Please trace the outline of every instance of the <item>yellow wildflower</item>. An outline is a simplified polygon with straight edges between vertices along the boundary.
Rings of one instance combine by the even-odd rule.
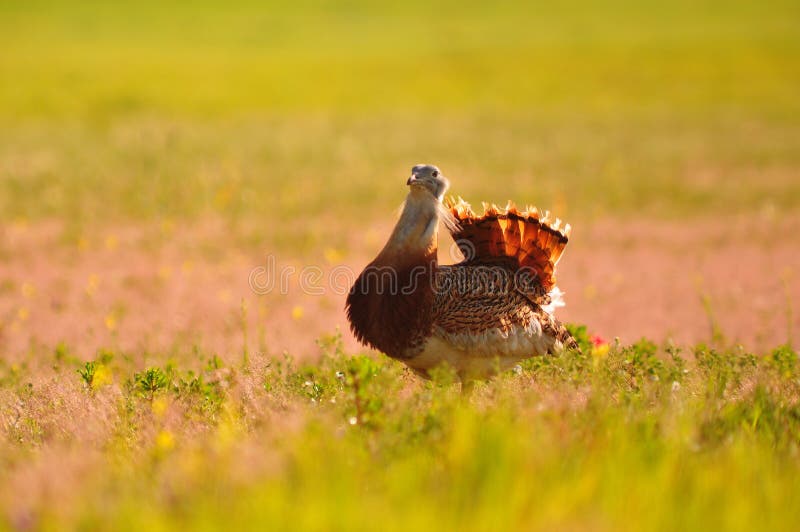
[[[595,358],[601,359],[605,358],[608,354],[610,349],[608,344],[601,344],[592,348],[592,356]]]
[[[175,439],[172,433],[167,430],[161,430],[156,437],[156,446],[157,450],[161,452],[165,452],[169,451],[173,449],[175,445]]]
[[[106,237],[105,242],[105,246],[107,250],[111,251],[115,250],[118,246],[119,240],[118,242],[118,238],[114,235],[110,235]]]
[[[587,301],[591,301],[595,300],[598,294],[597,288],[592,284],[588,284],[584,289],[584,297]]]
[[[93,273],[88,278],[87,282],[86,291],[87,295],[91,297],[94,296],[97,291],[99,284],[99,279],[98,275]]]
[[[302,306],[298,305],[297,305],[292,308],[291,314],[292,318],[297,321],[298,320],[302,319],[302,318],[304,314],[304,310]]]
[[[113,375],[109,367],[102,364],[98,364],[95,368],[94,374],[92,378],[91,385],[92,389],[96,390],[100,388],[113,382]]]
[[[335,248],[328,248],[324,250],[324,257],[326,261],[330,264],[337,264],[341,262],[343,258],[343,253]]]
[[[24,282],[21,288],[21,292],[24,298],[29,299],[36,295],[36,289],[34,285],[28,282]]]

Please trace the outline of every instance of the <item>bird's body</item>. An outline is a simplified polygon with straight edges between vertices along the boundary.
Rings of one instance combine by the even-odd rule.
[[[560,229],[560,219],[550,224],[549,213],[542,216],[534,208],[521,212],[511,205],[507,209],[487,208],[483,216],[476,216],[463,200],[441,203],[448,182],[433,165],[414,166],[409,183],[411,189],[399,220],[383,250],[364,270],[354,284],[347,301],[347,311],[353,332],[360,341],[401,361],[421,375],[442,364],[449,364],[464,381],[486,377],[513,366],[523,359],[552,352],[574,344],[574,340],[553,315],[554,308],[560,304],[560,292],[555,286],[554,269],[567,241],[570,226]],[[437,262],[438,226],[441,219],[466,257],[462,263],[444,266]]]

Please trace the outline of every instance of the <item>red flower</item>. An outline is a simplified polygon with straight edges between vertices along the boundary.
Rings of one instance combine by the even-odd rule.
[[[590,335],[589,339],[593,346],[596,347],[603,345],[607,345],[609,343],[608,342],[598,335]]]

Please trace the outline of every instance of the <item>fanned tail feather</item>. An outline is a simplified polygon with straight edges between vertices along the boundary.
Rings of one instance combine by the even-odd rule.
[[[468,262],[490,262],[498,260],[514,260],[519,268],[529,268],[535,271],[543,287],[548,291],[555,286],[555,268],[568,242],[571,229],[570,224],[564,224],[559,218],[551,219],[549,210],[542,213],[535,207],[528,207],[522,212],[510,201],[504,210],[494,205],[484,204],[484,214],[479,216],[474,213],[469,204],[462,199],[447,198],[446,205],[457,224],[451,231],[452,235]]]

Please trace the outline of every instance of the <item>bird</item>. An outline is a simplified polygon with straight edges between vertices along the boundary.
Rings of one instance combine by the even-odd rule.
[[[555,268],[569,240],[571,226],[532,206],[520,211],[510,200],[505,208],[484,204],[484,213],[478,216],[462,198],[444,197],[451,183],[434,164],[414,165],[406,183],[409,189],[398,220],[383,248],[355,280],[347,296],[345,308],[351,331],[359,342],[403,363],[418,375],[429,379],[434,368],[446,364],[452,368],[462,383],[462,390],[471,389],[476,381],[483,380],[514,367],[523,359],[578,348],[567,327],[554,317],[555,308],[563,305],[563,295],[556,285]],[[451,234],[463,256],[463,261],[450,265],[438,263],[438,238],[440,221]]]

